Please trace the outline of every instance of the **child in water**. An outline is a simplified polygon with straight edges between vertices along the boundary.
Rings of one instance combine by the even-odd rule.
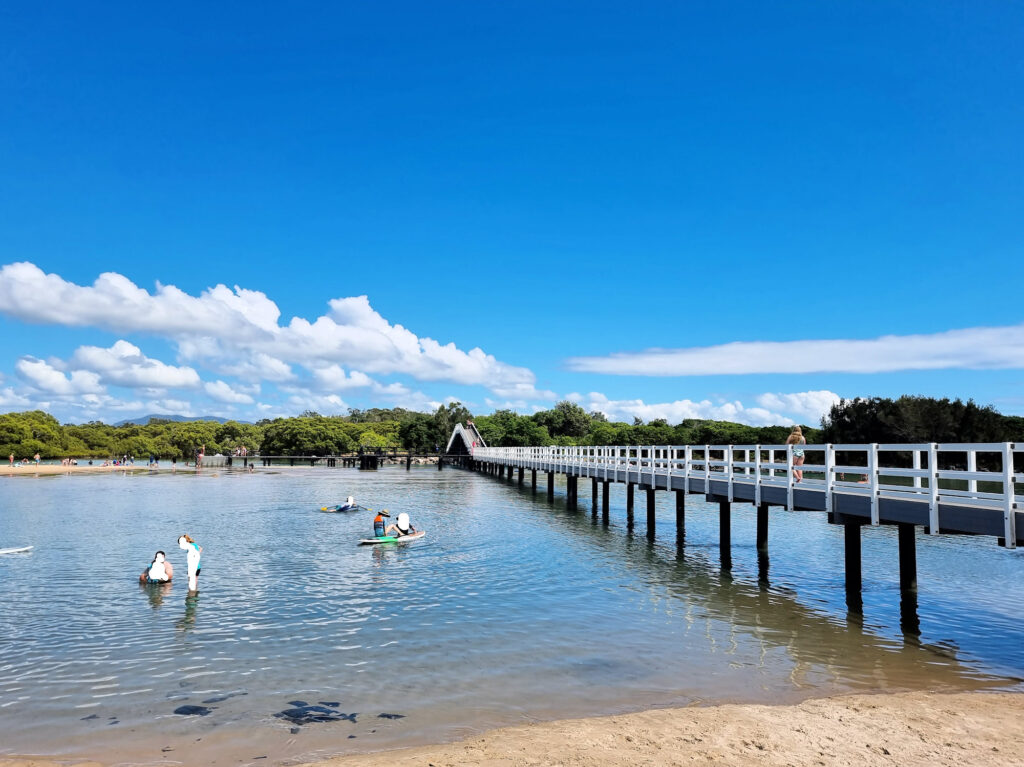
[[[183,534],[178,539],[178,544],[181,549],[187,551],[188,585],[189,592],[197,591],[197,580],[201,570],[201,557],[202,547],[197,544],[189,535]]]
[[[170,562],[167,562],[163,551],[157,551],[149,568],[141,574],[139,580],[143,583],[169,583],[173,576],[173,567]]]

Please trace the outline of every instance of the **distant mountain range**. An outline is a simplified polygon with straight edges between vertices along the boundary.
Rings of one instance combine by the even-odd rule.
[[[114,423],[113,426],[118,427],[133,424],[141,426],[147,425],[152,419],[156,419],[177,422],[206,421],[213,421],[219,423],[225,423],[231,419],[221,417],[213,416],[187,417],[178,415],[162,414],[148,414],[148,415],[127,419]],[[252,422],[242,421],[238,421],[238,423],[245,424],[249,424]]]

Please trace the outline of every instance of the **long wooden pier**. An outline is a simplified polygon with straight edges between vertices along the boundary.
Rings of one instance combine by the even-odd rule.
[[[354,467],[364,470],[375,470],[385,463],[404,463],[407,470],[411,469],[413,463],[436,463],[438,470],[442,470],[447,460],[446,455],[434,453],[421,453],[413,451],[381,451],[322,456],[308,455],[290,455],[286,456],[264,455],[230,456],[205,456],[202,463],[203,467],[247,468],[251,465],[265,467],[286,466],[291,467],[302,466],[335,468],[340,467]]]
[[[568,505],[576,506],[579,479],[590,479],[594,515],[600,502],[602,520],[609,521],[609,484],[625,483],[627,524],[633,526],[635,490],[645,492],[647,537],[656,537],[655,503],[657,491],[675,492],[676,526],[680,544],[685,536],[685,495],[698,494],[719,506],[719,545],[722,568],[731,569],[731,505],[736,502],[751,503],[757,507],[757,548],[768,547],[770,508],[827,513],[830,523],[844,525],[846,588],[852,609],[861,603],[861,531],[864,526],[897,525],[901,591],[917,591],[915,527],[922,526],[930,535],[947,534],[989,535],[1011,549],[1024,541],[1024,445],[997,443],[987,444],[610,446],[558,447],[476,447],[460,465],[512,479],[517,471],[520,485],[529,470],[531,487],[537,489],[537,472],[547,474],[547,495],[553,498],[555,475],[565,475]],[[805,461],[801,466],[793,450],[803,449]]]

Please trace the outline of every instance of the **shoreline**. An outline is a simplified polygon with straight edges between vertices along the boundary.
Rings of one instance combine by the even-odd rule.
[[[136,473],[141,472],[156,472],[164,469],[150,469],[145,464],[130,466],[114,466],[90,465],[64,466],[57,464],[41,464],[37,466],[33,464],[17,464],[13,467],[5,462],[0,468],[0,476],[47,476],[78,473],[107,473],[115,471]],[[188,470],[194,471],[194,467]]]
[[[898,693],[864,693],[809,699],[796,704],[722,704],[646,710],[636,713],[525,724],[494,729],[453,742],[337,756],[315,761],[267,760],[260,765],[284,764],[308,767],[517,767],[531,765],[606,767],[631,764],[666,767],[696,763],[726,764],[730,767],[794,767],[798,765],[897,765],[993,767],[1024,763],[1024,739],[1019,738],[1019,723],[1024,715],[1024,692],[902,692]],[[87,758],[0,754],[0,767],[103,766]],[[183,765],[249,762],[235,749],[197,747],[193,753],[175,752],[174,762]]]

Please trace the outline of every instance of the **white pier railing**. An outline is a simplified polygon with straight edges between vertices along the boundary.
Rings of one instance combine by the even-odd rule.
[[[967,444],[874,444],[752,445],[477,447],[473,454],[474,460],[601,479],[616,479],[618,472],[635,474],[638,483],[671,487],[671,478],[700,479],[728,482],[729,501],[737,485],[753,486],[755,502],[760,504],[762,487],[786,488],[788,508],[793,508],[793,492],[799,488],[824,493],[826,510],[831,510],[834,495],[861,495],[870,499],[872,524],[879,524],[879,502],[884,499],[900,499],[928,503],[931,534],[939,533],[939,504],[1002,511],[1004,520],[1006,546],[1016,546],[1015,511],[1024,507],[1024,473],[1014,471],[1015,463],[1024,465],[1024,446],[1012,443],[971,443]],[[794,450],[803,450],[804,465],[795,464]]]

